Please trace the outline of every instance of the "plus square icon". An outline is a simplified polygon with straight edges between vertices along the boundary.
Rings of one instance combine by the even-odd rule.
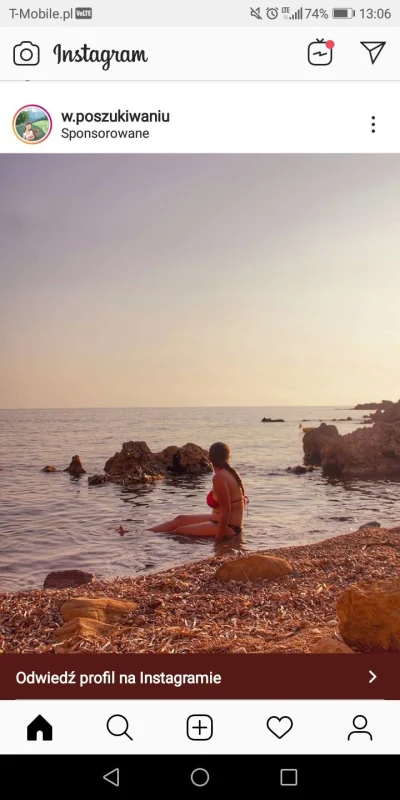
[[[211,739],[213,732],[213,721],[211,717],[207,715],[191,715],[187,720],[187,734],[188,738],[194,741],[201,740],[205,741]]]

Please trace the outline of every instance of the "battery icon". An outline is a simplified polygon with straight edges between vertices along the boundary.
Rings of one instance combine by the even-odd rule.
[[[355,17],[355,10],[350,8],[337,8],[333,9],[332,14],[333,18],[338,19],[349,19]]]

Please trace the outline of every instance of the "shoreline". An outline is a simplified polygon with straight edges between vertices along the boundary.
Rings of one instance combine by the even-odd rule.
[[[96,581],[71,589],[40,589],[14,592],[0,596],[0,653],[273,653],[310,653],[321,638],[338,638],[337,599],[347,587],[361,581],[373,584],[381,580],[394,580],[400,576],[400,527],[388,528],[373,527],[350,533],[344,533],[312,544],[260,550],[245,556],[264,555],[290,560],[293,572],[277,579],[253,582],[221,582],[215,579],[215,572],[220,566],[237,558],[230,555],[217,556],[141,576]],[[66,623],[59,610],[63,603],[81,597],[114,600],[126,605],[125,613],[117,626],[82,620],[100,627],[94,634],[90,627],[60,639],[60,629]]]

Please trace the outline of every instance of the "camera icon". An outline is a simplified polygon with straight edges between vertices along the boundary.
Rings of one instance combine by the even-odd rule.
[[[39,46],[29,41],[24,41],[19,44],[14,46],[13,53],[13,61],[16,66],[35,66],[39,64],[40,60],[40,50]]]

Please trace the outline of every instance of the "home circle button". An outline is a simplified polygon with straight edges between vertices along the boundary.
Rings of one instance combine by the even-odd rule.
[[[191,780],[192,784],[198,787],[206,786],[209,782],[210,776],[206,769],[200,768],[196,768],[191,774]]]

